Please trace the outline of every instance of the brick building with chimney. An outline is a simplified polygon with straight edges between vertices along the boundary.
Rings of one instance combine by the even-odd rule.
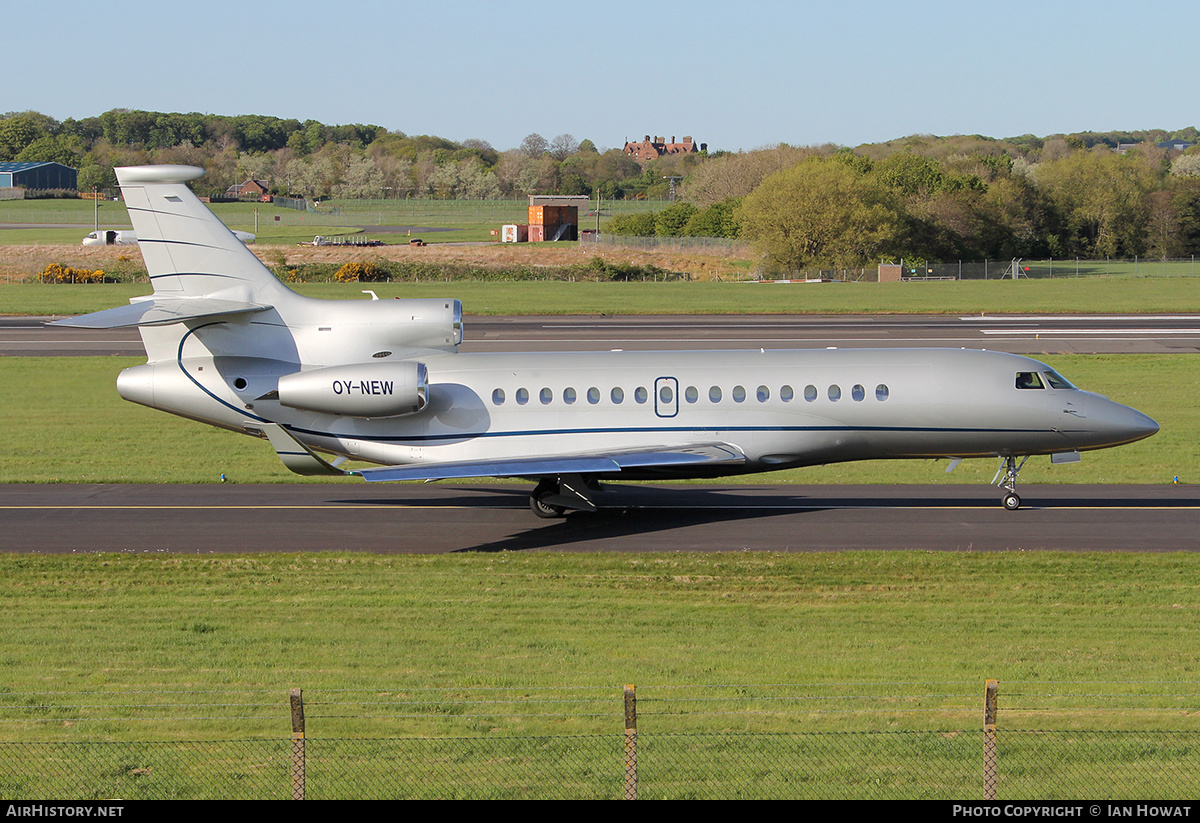
[[[656,136],[652,139],[648,134],[643,141],[635,143],[625,142],[624,152],[640,162],[645,162],[666,155],[693,154],[703,151],[707,151],[707,143],[696,144],[691,136],[685,136],[681,142],[677,142],[673,135],[668,143],[665,138]]]

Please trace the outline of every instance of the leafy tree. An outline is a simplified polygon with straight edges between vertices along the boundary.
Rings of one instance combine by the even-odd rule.
[[[539,134],[535,133],[530,133],[522,142],[520,150],[525,156],[532,159],[536,159],[541,157],[549,151],[550,146],[546,139]]]
[[[24,114],[12,115],[0,120],[0,161],[14,160],[28,145],[47,135],[45,131],[39,128],[34,119]]]
[[[655,215],[651,212],[638,212],[636,213],[614,216],[607,225],[606,231],[613,234],[627,236],[655,236]]]
[[[772,262],[786,270],[796,270],[811,266],[846,267],[861,266],[876,256],[888,252],[888,243],[897,236],[902,224],[902,213],[891,192],[872,177],[859,174],[844,164],[820,158],[813,158],[767,177],[754,192],[746,196],[736,213],[741,229],[741,236],[761,249]]]
[[[680,202],[658,212],[655,216],[655,234],[659,236],[676,237],[683,235],[685,227],[691,218],[697,214],[698,210],[692,203]]]
[[[579,151],[579,144],[571,134],[560,134],[554,138],[549,147],[549,152],[553,158],[561,162]]]
[[[682,187],[683,196],[688,200],[702,207],[725,201],[732,197],[741,197],[750,193],[769,175],[798,163],[802,160],[815,154],[812,149],[800,149],[782,145],[777,147],[738,154],[728,154],[698,166],[685,181]]]
[[[742,198],[730,198],[695,213],[688,221],[683,230],[684,236],[703,237],[717,237],[735,239],[739,236],[739,225],[735,217],[736,208],[741,204]]]
[[[1144,156],[1135,153],[1117,154],[1102,147],[1091,151],[1081,151],[1050,163],[1043,163],[1038,167],[1036,179],[1063,218],[1067,231],[1065,251],[1076,254],[1118,257],[1145,253],[1148,229],[1147,194],[1157,186],[1157,171]]]

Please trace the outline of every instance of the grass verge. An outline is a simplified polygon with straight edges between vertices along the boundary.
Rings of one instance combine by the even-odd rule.
[[[1200,278],[1094,278],[1073,280],[989,281],[942,281],[926,283],[844,283],[780,285],[720,282],[568,282],[551,280],[526,282],[435,282],[369,284],[382,297],[455,297],[463,301],[465,313],[481,315],[664,314],[825,314],[883,313],[953,314],[1052,313],[1160,313],[1200,311]],[[73,315],[123,305],[131,297],[151,293],[150,284],[50,285],[35,283],[0,283],[0,315]],[[332,284],[297,284],[297,292],[325,299],[363,299],[360,283]]]
[[[148,554],[0,557],[0,590],[7,617],[0,629],[5,669],[0,734],[7,740],[195,739],[287,734],[286,690],[299,685],[336,708],[315,708],[311,735],[458,735],[615,733],[621,683],[633,683],[655,697],[647,730],[818,731],[978,728],[983,681],[993,677],[1005,684],[1004,726],[1023,729],[1019,708],[1034,709],[1036,728],[1195,728],[1179,685],[1195,680],[1200,629],[1200,554],[926,553],[922,552],[539,554],[407,556],[353,554],[174,556]],[[601,720],[569,707],[534,709],[553,689],[585,688],[615,699]],[[422,701],[420,689],[440,690],[441,709],[377,713],[355,701]],[[1023,700],[1013,686],[1047,682],[1075,695],[1039,713],[1037,697]],[[259,691],[250,701],[276,707],[267,712],[218,708],[233,695]],[[771,687],[762,684],[794,684],[778,694],[809,695],[812,702],[770,708]],[[469,707],[490,689],[514,699]],[[1089,697],[1088,691],[1123,692],[1121,699]],[[850,699],[866,690],[875,697],[867,704]]]

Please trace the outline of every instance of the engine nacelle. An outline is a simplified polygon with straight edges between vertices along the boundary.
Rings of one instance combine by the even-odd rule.
[[[428,401],[426,365],[411,360],[395,363],[363,363],[324,368],[284,375],[278,381],[279,402],[289,407],[338,415],[368,418],[382,418],[413,414],[424,409]]]

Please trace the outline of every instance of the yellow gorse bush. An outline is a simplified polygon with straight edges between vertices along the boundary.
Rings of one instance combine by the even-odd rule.
[[[39,280],[44,283],[64,284],[69,283],[100,283],[109,282],[103,269],[94,270],[80,269],[62,265],[57,263],[52,263],[46,267],[39,276]]]

